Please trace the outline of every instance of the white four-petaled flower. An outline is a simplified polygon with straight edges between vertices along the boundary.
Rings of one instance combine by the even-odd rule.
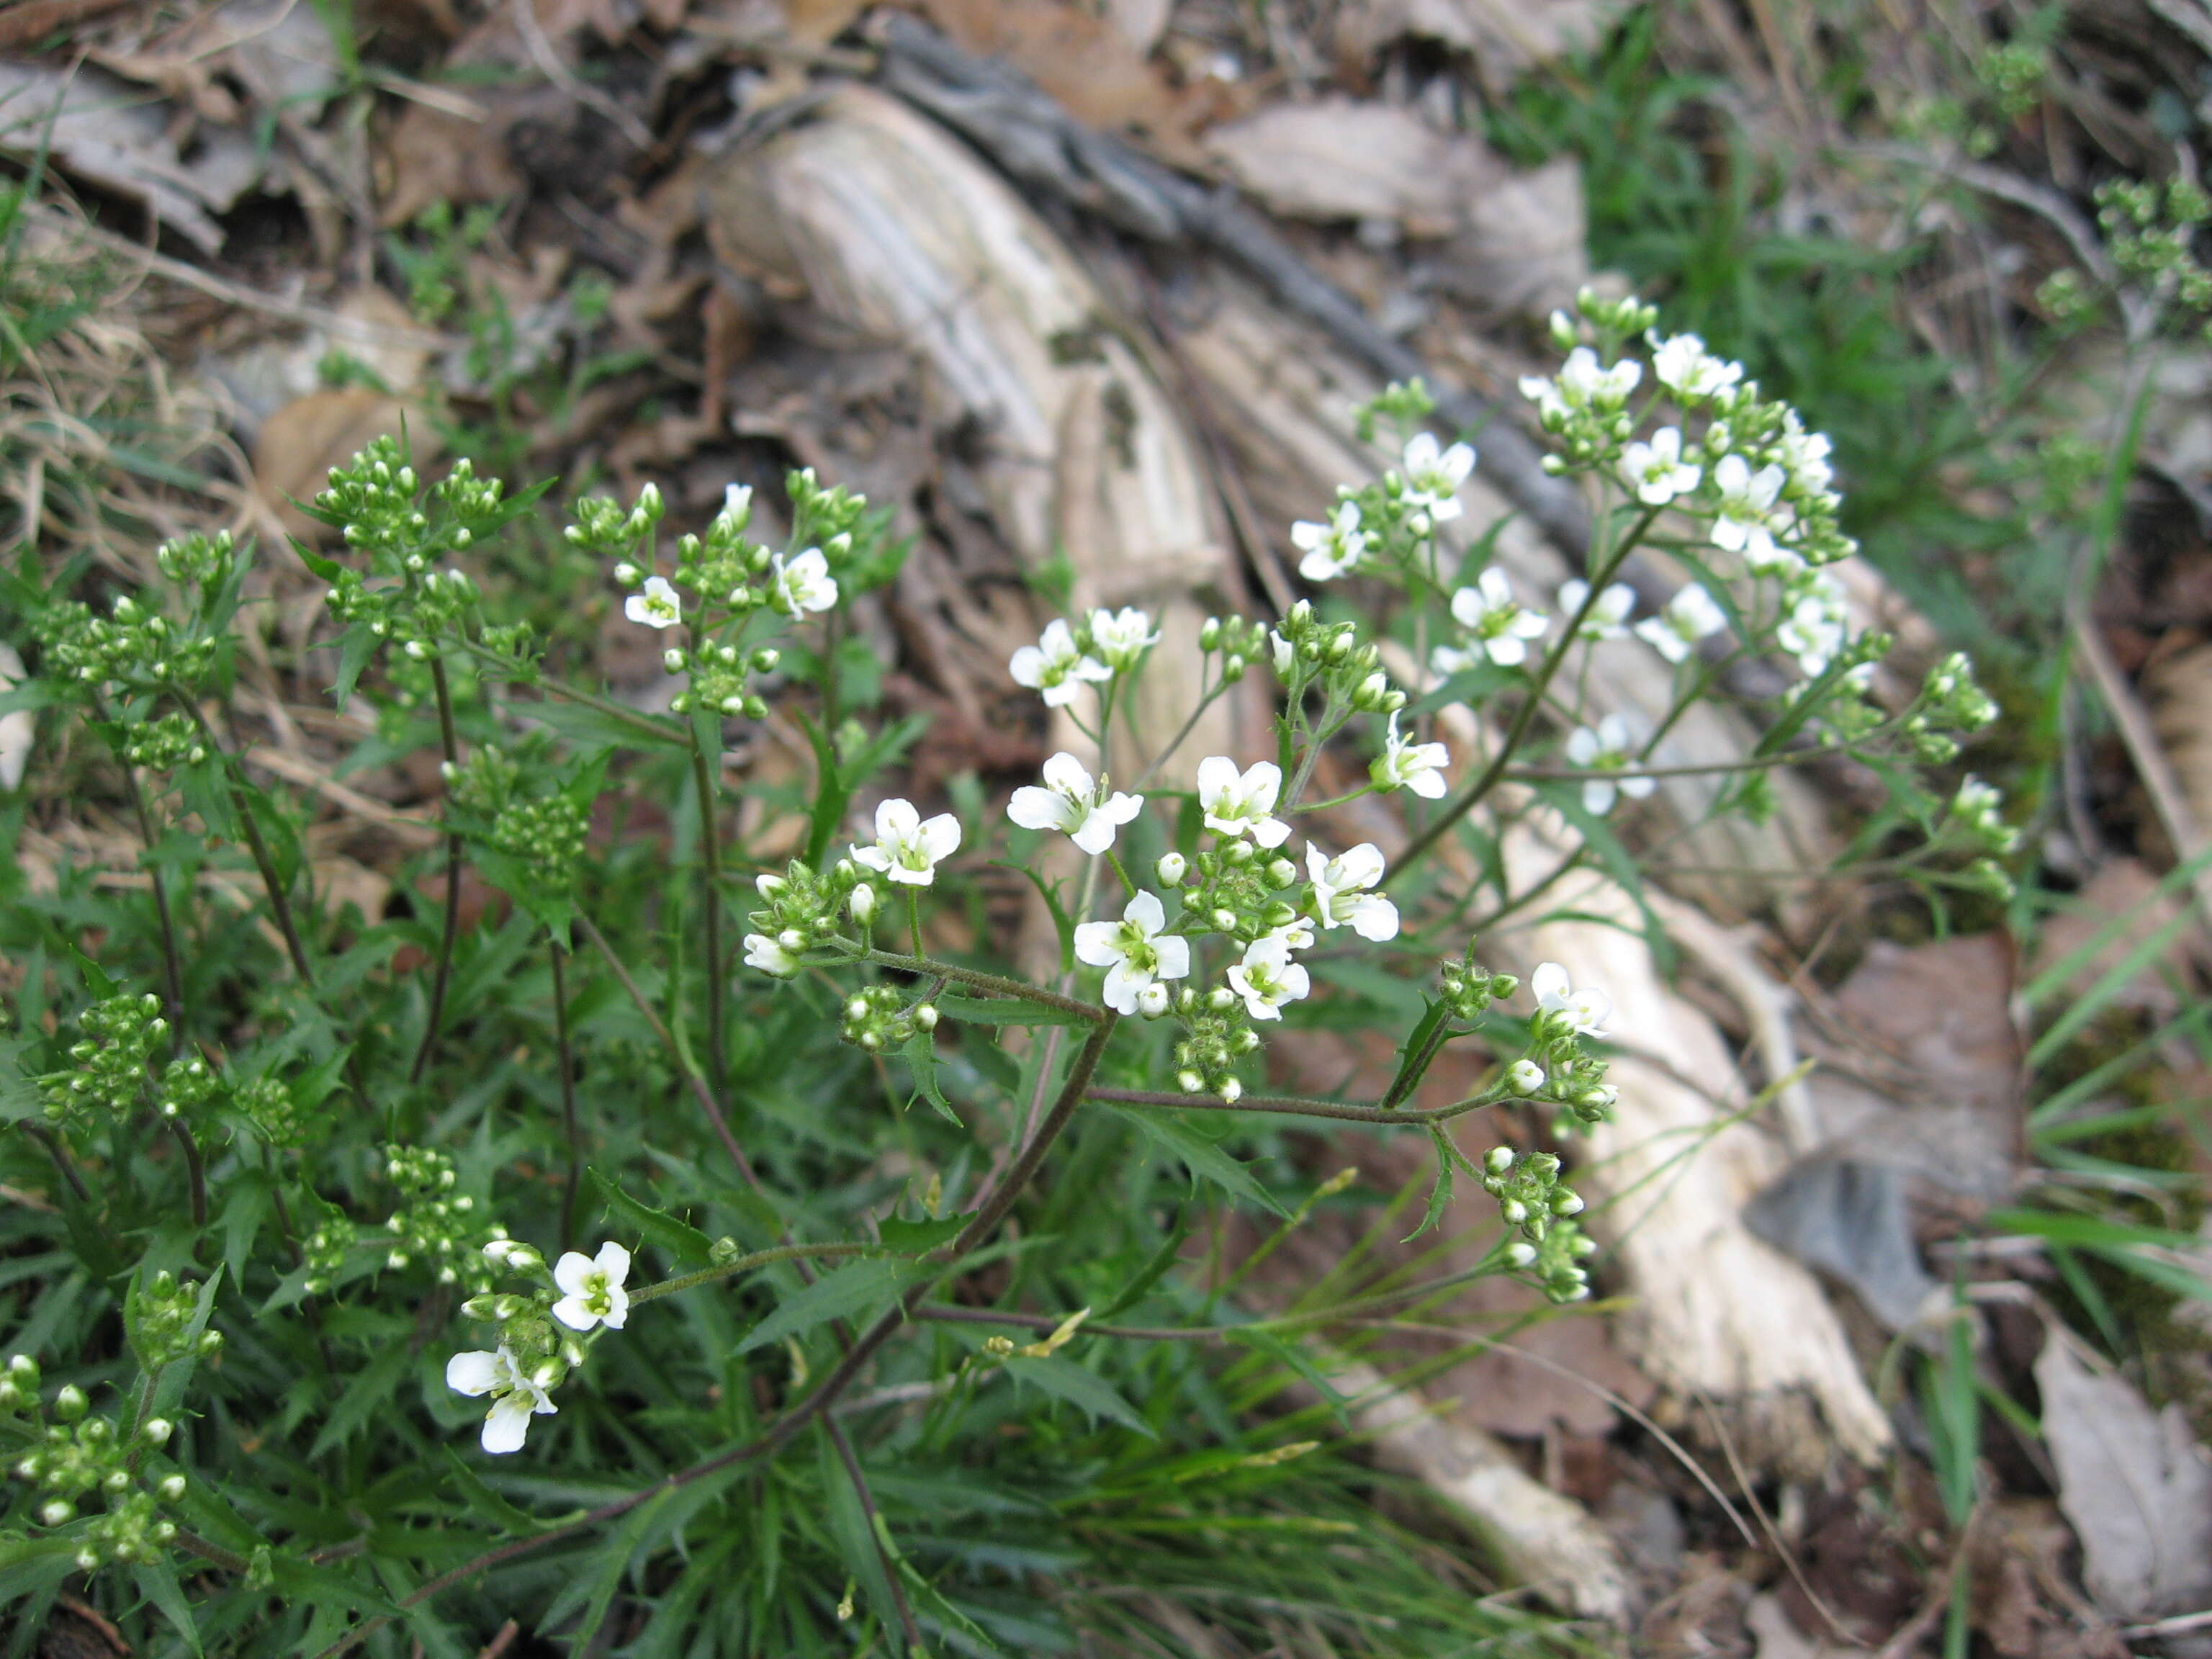
[[[1085,963],[1107,969],[1103,994],[1109,1006],[1125,1016],[1138,1013],[1148,989],[1161,981],[1186,977],[1189,970],[1189,945],[1186,939],[1165,934],[1166,917],[1161,899],[1148,891],[1138,891],[1128,899],[1121,921],[1084,922],[1074,932],[1075,955]]]
[[[1201,761],[1197,772],[1197,792],[1207,828],[1224,836],[1240,836],[1249,831],[1260,847],[1271,849],[1282,844],[1290,834],[1290,825],[1271,816],[1276,805],[1282,781],[1280,769],[1273,763],[1259,762],[1240,773],[1233,759],[1215,755]]]
[[[1683,334],[1662,340],[1654,333],[1650,338],[1654,348],[1653,366],[1656,379],[1678,396],[1689,400],[1710,398],[1733,388],[1742,378],[1742,365],[1709,353],[1699,336]]]
[[[1597,817],[1610,811],[1618,794],[1638,799],[1651,794],[1656,784],[1650,775],[1613,776],[1632,763],[1632,741],[1626,720],[1619,714],[1608,714],[1601,719],[1595,729],[1580,726],[1568,737],[1565,752],[1571,764],[1599,774],[1585,781],[1581,789],[1583,809]]]
[[[1753,471],[1742,456],[1730,453],[1717,462],[1712,480],[1719,499],[1711,538],[1723,550],[1743,553],[1752,569],[1763,570],[1797,562],[1796,556],[1777,545],[1772,532],[1777,522],[1776,505],[1787,479],[1784,467],[1772,462]]]
[[[1556,380],[1536,376],[1522,376],[1518,384],[1522,395],[1539,405],[1540,416],[1547,422],[1560,422],[1571,413],[1588,409],[1618,409],[1639,384],[1643,366],[1633,358],[1623,358],[1608,367],[1601,366],[1595,352],[1588,346],[1576,346],[1567,356]]]
[[[1291,535],[1293,544],[1304,554],[1298,573],[1310,581],[1328,581],[1353,571],[1371,544],[1371,538],[1361,529],[1362,517],[1358,502],[1348,500],[1341,501],[1327,522],[1298,521],[1292,525]]]
[[[1062,707],[1073,701],[1085,682],[1102,682],[1111,678],[1113,671],[1079,648],[1066,620],[1055,618],[1044,628],[1038,645],[1019,647],[1010,660],[1010,673],[1017,684],[1040,690],[1048,707]]]
[[[1402,457],[1406,482],[1406,500],[1437,524],[1458,518],[1462,511],[1456,493],[1476,464],[1475,450],[1463,442],[1443,447],[1432,433],[1418,432],[1407,444]]]
[[[1449,759],[1445,745],[1440,742],[1421,743],[1408,742],[1400,737],[1397,712],[1389,716],[1384,752],[1370,765],[1370,778],[1376,790],[1385,792],[1402,787],[1422,798],[1432,799],[1443,797],[1446,787],[1443,769]]]
[[[759,933],[750,933],[744,937],[745,964],[781,979],[795,975],[800,966],[799,958],[775,937]]]
[[[795,617],[804,613],[824,611],[835,606],[839,599],[839,586],[829,573],[827,559],[820,549],[807,549],[787,562],[779,554],[772,558],[771,603],[775,609]]]
[[[1311,986],[1306,969],[1291,959],[1291,944],[1278,933],[1256,939],[1247,949],[1240,963],[1230,969],[1227,975],[1231,987],[1243,999],[1249,1017],[1255,1020],[1279,1020],[1281,1004],[1306,997]]]
[[[1474,586],[1455,591],[1449,604],[1452,616],[1492,663],[1504,667],[1519,666],[1527,659],[1528,641],[1542,637],[1550,625],[1542,613],[1522,606],[1516,600],[1509,578],[1503,570],[1493,565],[1482,570]],[[1453,653],[1439,659],[1448,663],[1462,653]],[[1468,665],[1463,659],[1456,665]]]
[[[1324,929],[1349,925],[1359,936],[1376,943],[1396,937],[1401,921],[1395,907],[1385,896],[1372,890],[1384,874],[1384,859],[1374,843],[1360,843],[1336,859],[1328,859],[1317,846],[1309,842],[1306,850],[1307,870],[1313,884],[1316,917]]]
[[[1786,599],[1789,610],[1776,631],[1777,642],[1796,659],[1802,672],[1814,678],[1823,673],[1848,641],[1848,613],[1840,587],[1824,573],[1811,572],[1793,584]]]
[[[621,1329],[626,1322],[629,1297],[624,1285],[631,1262],[630,1253],[617,1242],[604,1243],[594,1258],[573,1250],[563,1254],[553,1267],[555,1283],[563,1294],[550,1308],[552,1316],[572,1330],[585,1332],[601,1323],[611,1329]]]
[[[450,1358],[445,1376],[449,1389],[471,1397],[493,1396],[493,1401],[481,1432],[481,1445],[488,1454],[508,1454],[523,1447],[531,1416],[557,1412],[544,1385],[522,1372],[513,1352],[503,1342],[495,1352],[477,1351],[459,1352]]]
[[[1626,634],[1626,620],[1633,612],[1637,596],[1632,587],[1625,583],[1613,583],[1599,592],[1577,629],[1577,637],[1592,641],[1618,638]],[[1590,594],[1589,584],[1578,578],[1563,583],[1557,596],[1563,614],[1571,618],[1579,612]]]
[[[1619,464],[1619,474],[1639,501],[1648,506],[1662,507],[1696,489],[1703,477],[1701,466],[1684,460],[1682,438],[1679,428],[1670,426],[1656,430],[1649,441],[1631,442],[1624,447]]]
[[[642,590],[626,599],[623,612],[629,622],[663,630],[681,622],[681,595],[665,577],[654,575],[646,578]]]
[[[1540,963],[1529,981],[1541,1013],[1563,1017],[1574,1034],[1601,1040],[1606,1035],[1602,1025],[1612,1012],[1611,1000],[1603,991],[1592,988],[1573,990],[1564,966],[1555,963]]]
[[[924,822],[911,802],[894,797],[879,804],[875,813],[876,843],[871,847],[852,846],[851,855],[858,862],[888,877],[894,883],[919,886],[933,885],[934,866],[957,849],[963,836],[959,823],[951,813],[939,814]]]
[[[1115,792],[1109,798],[1073,755],[1062,751],[1047,760],[1042,772],[1045,787],[1026,786],[1014,790],[1007,811],[1012,821],[1025,829],[1066,832],[1081,851],[1096,857],[1113,846],[1117,827],[1133,819],[1141,809],[1144,797]]]
[[[1100,609],[1092,611],[1090,621],[1092,655],[1112,671],[1127,672],[1136,667],[1146,652],[1162,637],[1146,612],[1127,606],[1116,613]]]
[[[1697,642],[1727,627],[1726,615],[1705,587],[1693,582],[1680,589],[1657,615],[1636,624],[1634,631],[1653,647],[1669,664],[1684,662]]]

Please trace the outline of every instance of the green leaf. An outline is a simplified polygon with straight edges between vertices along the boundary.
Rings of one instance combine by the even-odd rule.
[[[1264,1189],[1243,1163],[1224,1152],[1178,1113],[1146,1111],[1116,1106],[1110,1109],[1138,1126],[1147,1137],[1169,1150],[1183,1162],[1194,1179],[1207,1179],[1235,1195],[1257,1204],[1286,1220],[1290,1213]]]
[[[642,714],[618,715],[595,705],[549,696],[534,703],[514,706],[514,712],[544,725],[576,746],[590,748],[617,748],[647,752],[660,750],[688,750],[689,740],[682,730],[671,723]]]
[[[1308,1383],[1328,1405],[1341,1426],[1349,1431],[1348,1401],[1318,1367],[1310,1354],[1297,1340],[1286,1340],[1273,1332],[1255,1327],[1231,1332],[1229,1340],[1256,1350],[1274,1359]]]
[[[470,1510],[502,1532],[518,1536],[528,1536],[544,1529],[544,1525],[489,1486],[449,1444],[441,1448],[447,1471]]]
[[[680,1261],[700,1266],[711,1262],[713,1241],[702,1231],[660,1210],[654,1209],[628,1195],[612,1181],[592,1167],[586,1174],[603,1202],[609,1219],[629,1224],[643,1239],[666,1249]]]
[[[180,1636],[193,1654],[203,1652],[195,1620],[183,1594],[173,1567],[165,1561],[149,1565],[136,1565],[131,1569],[132,1577],[147,1601],[155,1606]]]
[[[887,1249],[906,1255],[921,1255],[954,1239],[975,1218],[975,1211],[963,1214],[924,1220],[905,1220],[894,1216],[884,1218],[878,1222],[881,1241]]]
[[[1433,1060],[1421,1061],[1422,1052],[1449,1013],[1448,1005],[1440,1000],[1431,1000],[1425,1015],[1407,1038],[1401,1050],[1401,1064],[1384,1098],[1395,1101],[1407,1101],[1419,1084],[1421,1074]],[[1417,1061],[1420,1061],[1420,1071],[1415,1070]]]
[[[839,1317],[879,1311],[923,1271],[916,1264],[894,1259],[868,1259],[837,1267],[778,1306],[740,1341],[738,1351],[740,1354]]]
[[[930,1032],[916,1030],[909,1038],[902,1051],[915,1079],[918,1093],[929,1100],[934,1109],[951,1123],[965,1127],[958,1115],[945,1094],[938,1079],[938,1064],[934,1037]]]
[[[362,672],[381,642],[366,622],[356,622],[349,626],[341,639],[339,663],[337,678],[331,690],[334,703],[343,708],[351,696]]]
[[[1109,1303],[1097,1311],[1096,1318],[1098,1322],[1108,1322],[1137,1304],[1173,1267],[1192,1229],[1187,1223],[1177,1227],[1163,1240],[1135,1276]]]
[[[1432,1139],[1438,1141],[1437,1173],[1423,1222],[1401,1243],[1410,1243],[1438,1225],[1446,1212],[1453,1193],[1455,1179],[1454,1161],[1442,1144],[1443,1135],[1442,1127],[1432,1123],[1430,1127]]]
[[[950,993],[939,995],[933,1001],[942,1017],[972,1024],[995,1027],[1060,1025],[1064,1026],[1086,1026],[1091,1023],[1074,1012],[1017,998],[983,998]]]
[[[1059,1354],[1041,1358],[1012,1357],[1004,1362],[1004,1369],[1017,1380],[1079,1407],[1094,1423],[1103,1419],[1112,1420],[1149,1438],[1158,1438],[1156,1431],[1113,1386],[1082,1365]]]

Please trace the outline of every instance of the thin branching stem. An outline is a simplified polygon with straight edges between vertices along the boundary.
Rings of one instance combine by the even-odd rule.
[[[724,1023],[724,962],[720,942],[721,895],[720,828],[713,764],[696,734],[691,750],[692,772],[698,797],[703,886],[705,890],[704,927],[707,963],[705,985],[708,1019],[708,1078],[717,1092],[725,1085],[726,1077]]]
[[[763,1249],[709,1267],[648,1285],[629,1292],[631,1304],[646,1302],[700,1285],[718,1282],[764,1266],[811,1258],[830,1258],[881,1252],[883,1246],[863,1243],[828,1242],[814,1243],[792,1243]]]
[[[548,939],[553,995],[555,1030],[564,1139],[568,1156],[562,1210],[562,1231],[564,1245],[574,1243],[575,1209],[582,1169],[576,1100],[574,1065],[568,1020],[568,1006],[562,960],[567,950],[561,939],[550,935]]]
[[[1164,1109],[1223,1111],[1321,1118],[1392,1126],[1417,1126],[1449,1120],[1491,1106],[1543,1104],[1508,1096],[1479,1095],[1443,1106],[1423,1109],[1399,1109],[1295,1097],[1243,1096],[1232,1104],[1214,1097],[1116,1089],[1090,1090],[1088,1097],[1103,1103]]]
[[[918,1656],[924,1652],[922,1635],[902,1585],[898,1565],[885,1540],[885,1530],[856,1454],[844,1430],[831,1415],[820,1419],[844,1468],[864,1516],[904,1635],[908,1655]]]
[[[439,1036],[459,933],[461,875],[465,848],[459,830],[448,829],[445,840],[446,878],[441,933],[424,1030],[410,1071],[410,1084],[420,1082]],[[443,758],[447,769],[459,767],[459,755],[450,684],[441,655],[429,658]]]
[[[171,688],[174,699],[193,720],[210,751],[217,757],[222,768],[226,787],[271,906],[271,912],[296,976],[312,992],[316,988],[315,976],[295,919],[289,900],[265,839],[253,815],[240,778],[238,759],[228,751],[197,702],[179,688]]]

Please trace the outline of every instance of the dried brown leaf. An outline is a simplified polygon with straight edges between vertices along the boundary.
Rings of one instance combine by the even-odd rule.
[[[2117,1373],[2097,1374],[2077,1357],[2063,1333],[2053,1331],[2035,1365],[2045,1437],[2059,1476],[2059,1504],[2081,1543],[2086,1584],[2100,1608],[2117,1618],[2151,1616],[2201,1604],[2212,1589],[2212,1463],[2194,1438],[2179,1404],[2155,1413],[2135,1387]]]
[[[1280,103],[1208,131],[1205,148],[1240,185],[1279,214],[1315,220],[1361,219],[1397,222],[1415,236],[1443,237],[1464,227],[1469,198],[1498,185],[1507,170],[1478,140],[1436,131],[1409,107],[1331,95],[1309,103]]]
[[[289,403],[264,424],[254,453],[254,484],[264,504],[292,534],[307,538],[328,533],[290,503],[310,499],[325,486],[329,469],[342,465],[378,435],[399,432],[404,420],[418,462],[434,455],[439,447],[430,422],[400,398],[361,386],[312,392]]]

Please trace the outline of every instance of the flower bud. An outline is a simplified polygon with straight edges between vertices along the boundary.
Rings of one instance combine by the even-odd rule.
[[[1510,1265],[1516,1267],[1527,1267],[1537,1259],[1538,1252],[1535,1247],[1523,1240],[1516,1240],[1506,1248],[1505,1257]]]
[[[673,647],[665,649],[662,657],[665,672],[673,675],[683,672],[685,663],[684,654],[681,649]]]
[[[939,1022],[939,1012],[933,1003],[925,1002],[916,1005],[911,1012],[911,1017],[915,1025],[923,1032],[933,1031]]]
[[[849,899],[850,912],[856,925],[865,929],[870,926],[878,908],[877,895],[871,884],[862,883],[854,888]]]
[[[1170,994],[1167,986],[1155,981],[1147,984],[1139,992],[1136,1001],[1138,1012],[1148,1020],[1162,1018],[1169,1010]]]
[[[1202,624],[1199,637],[1201,650],[1209,653],[1217,649],[1219,644],[1222,632],[1220,618],[1209,616]]]
[[[1233,1104],[1241,1098],[1243,1092],[1243,1085],[1237,1079],[1231,1076],[1223,1082],[1218,1091],[1220,1098],[1226,1103]]]
[[[1225,908],[1218,908],[1212,913],[1211,921],[1215,927],[1224,932],[1233,931],[1238,921],[1234,912]]]
[[[1206,994],[1206,1001],[1208,1008],[1215,1012],[1225,1012],[1235,1005],[1237,999],[1235,992],[1230,988],[1224,985],[1212,988]]]
[[[750,659],[751,666],[755,672],[767,673],[773,671],[780,665],[781,653],[776,648],[765,647],[754,651]]]
[[[172,1503],[179,1501],[185,1496],[187,1487],[186,1477],[181,1474],[172,1474],[158,1482],[155,1487],[156,1495],[163,1501]]]
[[[173,1425],[169,1419],[156,1417],[147,1419],[139,1431],[140,1434],[150,1445],[158,1448],[167,1443],[173,1431]]]
[[[1170,887],[1180,886],[1188,872],[1189,864],[1184,855],[1178,852],[1170,851],[1160,857],[1155,866],[1156,878],[1161,884]]]
[[[1288,886],[1297,878],[1297,866],[1287,859],[1277,858],[1267,864],[1264,874],[1270,886],[1279,889]]]
[[[1543,1087],[1546,1079],[1544,1070],[1530,1060],[1524,1058],[1516,1061],[1507,1068],[1504,1078],[1507,1086],[1516,1095],[1525,1098],[1533,1097]]]
[[[66,1500],[58,1498],[43,1505],[39,1513],[41,1522],[47,1527],[59,1527],[74,1519],[76,1513],[75,1505]]]
[[[1500,1146],[1493,1148],[1486,1157],[1484,1164],[1492,1175],[1503,1175],[1511,1169],[1516,1160],[1515,1153],[1510,1147]]]
[[[1185,1070],[1177,1073],[1176,1080],[1178,1087],[1183,1093],[1194,1094],[1202,1092],[1204,1089],[1204,1079],[1194,1071]]]
[[[64,1420],[73,1421],[83,1417],[88,1407],[88,1401],[82,1389],[74,1384],[68,1384],[60,1390],[55,1400],[55,1411]]]

